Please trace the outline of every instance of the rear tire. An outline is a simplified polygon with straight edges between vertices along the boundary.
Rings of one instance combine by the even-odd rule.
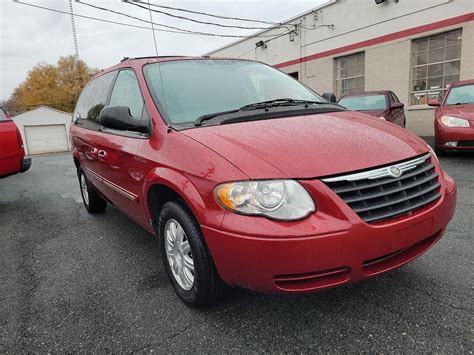
[[[83,201],[85,207],[88,212],[92,214],[99,213],[103,213],[105,210],[107,205],[107,201],[102,198],[98,193],[94,187],[90,183],[82,170],[83,169],[78,169],[78,175],[81,194]]]
[[[158,219],[157,230],[160,242],[162,257],[167,274],[174,288],[176,293],[185,304],[195,307],[207,305],[212,303],[222,296],[225,286],[218,274],[201,232],[199,225],[183,201],[171,201],[164,204]]]

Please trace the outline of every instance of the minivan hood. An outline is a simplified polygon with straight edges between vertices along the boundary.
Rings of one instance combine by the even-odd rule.
[[[318,114],[203,127],[180,131],[224,157],[252,179],[277,178],[313,178],[360,170],[408,159],[428,151],[426,143],[416,136],[397,126],[359,113],[346,111],[326,114]]]

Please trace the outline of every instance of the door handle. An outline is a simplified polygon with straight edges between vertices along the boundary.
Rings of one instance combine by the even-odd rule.
[[[101,159],[106,159],[107,157],[107,152],[103,150],[99,150],[98,153],[98,157]]]

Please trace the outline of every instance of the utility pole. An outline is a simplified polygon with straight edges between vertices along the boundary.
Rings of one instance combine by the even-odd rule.
[[[76,59],[79,59],[78,45],[77,40],[77,36],[76,32],[75,23],[74,17],[72,0],[69,0],[69,6],[71,19],[72,31],[74,47],[75,55]]]

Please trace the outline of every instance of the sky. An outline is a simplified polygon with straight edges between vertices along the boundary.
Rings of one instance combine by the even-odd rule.
[[[0,101],[7,100],[15,88],[25,79],[28,72],[35,64],[42,62],[55,64],[59,57],[74,54],[70,15],[31,7],[9,0],[0,0]],[[155,55],[152,30],[133,28],[76,17],[75,21],[77,36],[79,55],[90,67],[104,69],[117,63],[124,57],[134,57]],[[210,1],[150,0],[151,3],[182,8],[225,16],[258,19],[273,22],[280,22],[316,7],[326,0],[214,0]],[[201,55],[232,42],[237,39],[155,32],[159,55]],[[153,22],[197,31],[227,34],[249,35],[259,30],[231,29],[199,24],[166,16],[162,14],[153,13]],[[92,8],[74,0],[73,5],[74,13],[114,21],[144,26],[150,26],[140,21]],[[149,12],[118,0],[81,0],[81,1],[149,20]],[[69,12],[69,0],[20,0],[23,2]],[[162,9],[179,15],[192,17],[204,21],[247,26],[268,26],[260,24],[222,20],[214,18]]]

